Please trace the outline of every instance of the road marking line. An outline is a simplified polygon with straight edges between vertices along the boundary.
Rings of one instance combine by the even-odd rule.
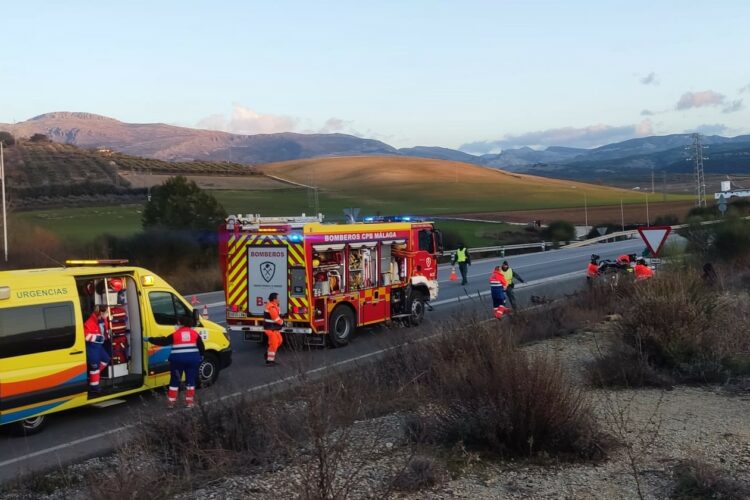
[[[50,453],[86,442],[97,439],[135,427],[137,424],[129,424],[124,426],[99,433],[64,443],[45,449],[34,452],[18,457],[1,462],[0,463],[0,467],[13,464],[25,460]]]

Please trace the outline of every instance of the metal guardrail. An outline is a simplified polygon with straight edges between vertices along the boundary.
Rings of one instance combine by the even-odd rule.
[[[550,242],[535,242],[533,243],[510,245],[503,245],[488,247],[469,248],[468,251],[473,254],[476,253],[485,253],[500,252],[503,257],[506,250],[529,249],[537,248],[544,251],[550,248],[555,248],[555,244]],[[630,238],[638,234],[638,230],[628,230],[624,231],[615,232],[582,241],[577,241],[564,245],[560,244],[556,248],[578,248],[603,241],[625,237]],[[709,225],[724,222],[721,220],[714,220],[710,221],[702,221],[698,225]],[[681,224],[670,226],[673,230],[687,228],[691,224]],[[443,256],[449,256],[456,251],[443,251]],[[750,219],[750,215],[742,218],[745,219]]]

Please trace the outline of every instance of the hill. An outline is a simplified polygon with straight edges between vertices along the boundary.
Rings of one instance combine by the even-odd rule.
[[[476,155],[450,148],[421,146],[397,149],[380,141],[343,134],[306,134],[290,133],[243,135],[173,126],[159,123],[143,124],[127,123],[91,113],[56,112],[44,114],[16,124],[0,124],[0,130],[7,130],[19,137],[29,137],[36,133],[45,134],[56,142],[88,148],[105,147],[124,154],[170,161],[230,161],[247,164],[269,163],[310,158],[342,156],[385,155],[427,158],[463,162],[515,172],[530,173],[549,177],[609,182],[640,183],[644,175],[650,175],[650,171],[689,172],[691,167],[684,159],[686,155],[685,147],[691,143],[691,134],[677,134],[638,138],[588,149],[552,146],[541,150],[528,147],[509,148],[495,154]],[[721,156],[710,155],[706,165],[707,173],[726,174],[750,173],[750,136],[726,137],[711,135],[703,138],[705,144],[721,152]]]
[[[15,145],[5,148],[5,163],[8,191],[16,206],[38,205],[45,202],[44,198],[63,198],[73,196],[101,196],[113,198],[139,194],[138,188],[146,187],[142,180],[138,186],[133,186],[129,179],[145,173],[160,178],[166,175],[186,174],[190,175],[209,174],[213,176],[261,176],[257,170],[247,165],[223,162],[172,162],[136,157],[114,152],[89,150],[66,144],[44,141],[17,140]]]
[[[582,206],[585,198],[589,205],[603,205],[623,202],[642,203],[644,195],[627,190],[506,172],[461,162],[415,158],[369,156],[364,157],[328,158],[291,161],[258,166],[260,171],[293,182],[317,186],[326,197],[338,199],[343,206],[361,207],[371,213],[378,211],[383,213],[402,212],[405,205],[414,213],[433,214]]]
[[[344,134],[301,134],[291,133],[265,134],[248,136],[216,131],[194,129],[157,123],[149,124],[133,124],[90,113],[57,112],[44,114],[16,124],[0,124],[0,130],[7,130],[19,137],[30,137],[36,133],[44,134],[54,141],[89,148],[105,147],[132,155],[173,161],[190,160],[233,161],[240,163],[255,163],[279,161],[316,156],[374,154],[397,154],[396,149],[379,141],[360,138]]]

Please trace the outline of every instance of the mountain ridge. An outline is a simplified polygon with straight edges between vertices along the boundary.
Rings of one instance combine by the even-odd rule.
[[[434,146],[417,146],[398,149],[384,142],[341,133],[325,134],[305,134],[292,132],[246,135],[214,130],[183,127],[161,123],[129,123],[99,114],[84,112],[57,111],[42,114],[16,124],[0,124],[0,130],[6,130],[17,136],[29,137],[36,133],[44,134],[54,141],[89,148],[105,147],[127,154],[171,161],[227,161],[256,164],[330,156],[389,155],[438,159],[463,162],[513,172],[568,178],[589,179],[616,172],[627,176],[631,172],[647,170],[690,171],[690,165],[677,161],[688,156],[684,149],[692,143],[690,133],[636,138],[588,149],[554,146],[541,150],[524,147],[507,149],[495,154],[474,155],[457,149]],[[705,145],[722,148],[722,158],[730,165],[725,172],[721,163],[709,160],[706,168],[722,173],[750,172],[750,134],[731,137],[711,135],[702,137]]]

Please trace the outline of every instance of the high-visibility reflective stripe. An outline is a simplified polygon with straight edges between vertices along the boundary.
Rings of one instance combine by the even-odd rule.
[[[172,351],[173,354],[177,354],[195,352],[199,352],[199,349],[196,347],[190,347],[188,348],[173,348]]]

